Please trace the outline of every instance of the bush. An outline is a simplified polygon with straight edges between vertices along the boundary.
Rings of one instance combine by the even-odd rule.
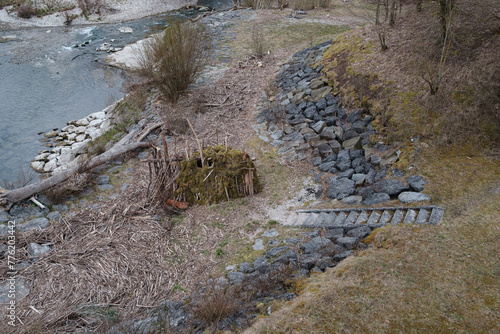
[[[192,305],[194,316],[198,319],[202,320],[207,326],[216,326],[221,320],[234,313],[238,312],[241,304],[238,298],[238,293],[235,287],[223,287],[214,280],[206,286],[206,290],[200,293],[194,300]]]
[[[77,0],[78,7],[81,9],[83,15],[86,16],[93,14],[100,14],[105,5],[103,1],[104,0]]]
[[[18,17],[26,19],[28,19],[35,15],[36,15],[37,10],[36,8],[30,0],[19,5],[18,9],[17,7],[18,12],[17,13]]]
[[[151,84],[155,85],[168,101],[176,102],[181,95],[196,79],[203,67],[208,45],[200,25],[189,22],[183,23],[179,21],[175,21],[167,28],[162,36],[161,34],[155,35],[145,43],[143,49],[138,51],[137,55],[140,65],[140,69],[139,73],[144,79],[148,80]]]

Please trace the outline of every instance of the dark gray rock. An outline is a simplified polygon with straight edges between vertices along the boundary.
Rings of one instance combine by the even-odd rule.
[[[332,199],[336,199],[340,200],[346,197],[353,195],[356,187],[355,182],[349,179],[345,178],[335,178],[330,179],[330,186],[328,190],[327,196]]]
[[[341,246],[342,246],[347,249],[353,249],[356,245],[357,241],[356,238],[352,237],[339,237],[336,242]]]
[[[96,179],[96,184],[99,185],[105,185],[110,183],[110,179],[109,175],[99,175]]]
[[[368,187],[365,187],[358,189],[357,193],[365,199],[366,198],[370,196],[374,193],[374,191],[371,187],[367,186]]]
[[[322,162],[322,158],[320,157],[314,157],[312,160],[312,164],[314,167],[319,166]]]
[[[10,209],[9,214],[14,218],[20,219],[19,218],[25,219],[34,216],[38,217],[42,217],[46,215],[50,210],[48,208],[42,209],[39,207],[31,204],[26,207],[23,206],[23,205],[17,204]]]
[[[52,204],[52,209],[60,212],[64,212],[69,210],[68,206],[64,204],[54,204],[53,206]]]
[[[382,167],[376,174],[374,180],[374,182],[377,182],[384,178],[387,174],[387,169],[386,167]]]
[[[336,162],[334,161],[330,162],[327,162],[323,163],[318,166],[319,170],[325,172],[329,172],[333,169],[331,168],[335,169]]]
[[[171,327],[177,327],[182,325],[190,316],[187,312],[183,310],[183,303],[169,300],[167,300],[160,305],[159,310],[159,317],[165,321]]]
[[[333,154],[329,155],[330,156],[324,158],[323,161],[324,162],[329,162],[336,161],[337,157],[337,155],[336,154]]]
[[[357,168],[358,166],[362,166],[362,169],[360,170],[364,170],[364,166],[365,162],[366,162],[364,157],[358,157],[352,160],[352,166],[353,168]]]
[[[413,191],[418,192],[419,192],[423,191],[424,187],[424,186],[426,183],[422,176],[418,175],[411,175],[413,176],[409,176],[406,180]]]
[[[242,284],[243,281],[245,276],[242,272],[234,271],[232,271],[227,273],[227,277],[232,285],[237,285]]]
[[[342,199],[342,203],[346,204],[347,205],[355,205],[359,204],[363,201],[363,197],[362,196],[358,196],[352,195],[353,196],[349,196]]]
[[[250,264],[246,262],[244,263],[240,263],[239,266],[239,271],[245,274],[247,274],[253,272],[254,270]]]
[[[280,242],[280,240],[278,239],[269,239],[267,245],[268,243],[268,246],[272,247],[277,246]]]
[[[262,234],[262,237],[273,237],[278,236],[279,233],[278,232],[275,228],[271,229],[270,229],[266,231]]]
[[[291,237],[293,238],[286,238],[283,240],[285,244],[297,245],[300,241],[300,239],[298,238]]]
[[[259,257],[253,262],[253,266],[255,270],[260,272],[263,273],[270,267],[270,265],[266,258],[262,256],[260,257]]]
[[[286,246],[282,246],[280,247],[276,247],[272,248],[266,252],[265,256],[268,258],[273,258],[277,256],[279,254],[289,249],[290,248]]]
[[[283,141],[295,141],[303,139],[303,135],[299,132],[297,131],[295,131],[287,135],[282,138]]]
[[[325,237],[333,241],[336,241],[337,238],[345,236],[344,235],[344,229],[342,228],[332,228],[334,229],[329,229],[326,234]]]
[[[355,239],[359,240],[363,239],[372,233],[372,231],[370,227],[366,226],[361,226],[350,230],[347,232],[347,236],[357,238]]]
[[[347,170],[351,168],[351,161],[350,154],[349,150],[344,149],[344,150],[339,151],[338,155],[337,156],[337,162],[336,167],[342,172]]]
[[[410,188],[398,180],[392,179],[386,179],[375,183],[373,186],[376,191],[381,193],[385,193],[391,195],[397,195],[400,193],[409,189]]]
[[[350,158],[353,160],[359,158],[364,158],[365,156],[365,151],[362,149],[358,149],[360,150],[354,150],[350,151]]]
[[[339,109],[338,107],[337,114],[340,119],[342,119],[346,118],[347,114],[346,110],[342,107],[340,107]]]
[[[7,222],[10,220],[10,216],[7,212],[2,210],[1,208],[0,210],[0,224]]]
[[[390,200],[390,196],[388,194],[384,193],[374,193],[366,198],[363,203],[365,205],[372,205],[388,201]]]
[[[295,250],[289,250],[279,256],[273,261],[272,262],[273,264],[278,263],[284,264],[287,265],[293,262],[296,262],[298,259],[297,252],[296,254]]]
[[[351,178],[356,184],[357,185],[362,185],[364,183],[366,176],[366,174],[361,174],[357,173],[352,175]]]
[[[51,250],[50,246],[46,245],[42,245],[35,243],[29,243],[27,250],[28,250],[28,254],[29,254],[31,258],[37,258],[44,254],[45,253],[49,252]]]
[[[61,213],[58,211],[53,211],[48,214],[47,214],[46,218],[50,220],[51,221],[59,221],[62,217]]]
[[[431,199],[429,195],[417,192],[402,192],[398,197],[398,198],[402,203],[407,204],[414,202],[426,201],[430,201]]]
[[[110,184],[100,184],[96,186],[100,189],[99,190],[103,191],[115,188]]]
[[[352,254],[353,252],[352,250],[348,250],[338,254],[334,255],[333,260],[339,262],[343,260]]]
[[[358,110],[353,111],[347,116],[346,120],[350,123],[355,123],[361,116],[363,112],[364,111],[360,109]]]
[[[351,178],[355,172],[353,168],[349,169],[343,172],[337,174],[337,177],[342,178]]]
[[[370,168],[366,174],[367,175],[365,179],[365,183],[370,184],[376,183],[375,182],[375,178],[377,174],[376,170],[374,168]],[[366,171],[366,166],[365,169]]]
[[[319,121],[310,126],[316,133],[320,134],[326,126],[325,122],[321,121]]]
[[[336,140],[332,140],[328,142],[328,143],[332,149],[335,154],[340,153],[338,152],[342,149],[342,145]]]
[[[321,138],[328,140],[333,140],[337,137],[334,131],[333,127],[329,126],[329,127],[324,127],[320,134]]]
[[[19,232],[24,232],[33,229],[43,229],[49,226],[49,220],[46,218],[38,218],[30,220],[26,223],[18,224],[16,226],[16,230]]]
[[[323,143],[317,146],[318,150],[321,156],[325,157],[328,156],[329,156],[334,153],[333,152],[333,151],[329,144]]]
[[[308,242],[301,245],[300,248],[303,253],[306,254],[318,253],[324,255],[329,255],[333,254],[335,250],[335,246],[333,242],[329,239],[320,237],[316,237]]]
[[[301,256],[300,261],[300,267],[307,270],[311,270],[316,264],[316,263],[320,261],[322,255],[314,253],[312,254],[305,254]]]
[[[375,165],[380,164],[380,163],[382,159],[383,158],[379,155],[375,154],[370,157],[370,159],[371,163]]]

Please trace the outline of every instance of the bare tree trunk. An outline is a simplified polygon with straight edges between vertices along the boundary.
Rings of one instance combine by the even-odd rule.
[[[1,202],[5,203],[9,207],[13,204],[30,197],[36,194],[44,191],[66,180],[76,174],[84,171],[89,170],[114,159],[118,156],[134,149],[149,147],[151,144],[147,142],[136,142],[130,143],[130,141],[137,131],[130,133],[109,150],[91,159],[76,166],[56,174],[48,178],[33,184],[9,191],[5,192],[1,195]]]

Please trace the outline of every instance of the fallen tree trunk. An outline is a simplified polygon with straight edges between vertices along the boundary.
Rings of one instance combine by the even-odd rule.
[[[109,150],[84,162],[66,170],[58,173],[39,182],[16,189],[4,192],[1,196],[2,202],[9,209],[14,204],[46,190],[68,179],[75,174],[90,170],[98,166],[108,162],[123,154],[138,148],[142,148],[149,147],[151,144],[147,142],[136,142],[130,143],[130,141],[138,131],[130,133]]]

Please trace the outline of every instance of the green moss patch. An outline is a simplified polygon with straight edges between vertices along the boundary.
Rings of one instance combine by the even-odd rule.
[[[204,161],[203,165],[200,157],[196,156],[182,162],[181,169],[177,182],[179,187],[173,195],[192,204],[214,204],[228,200],[242,197],[260,192],[262,189],[253,161],[246,153],[238,150],[228,149],[226,146],[221,145],[207,148],[203,152]]]

